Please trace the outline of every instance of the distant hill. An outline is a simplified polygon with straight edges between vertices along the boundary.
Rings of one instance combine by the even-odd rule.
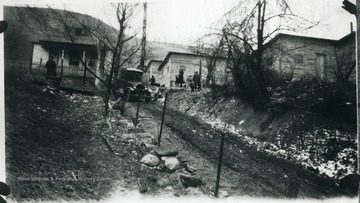
[[[162,42],[152,41],[148,41],[150,42],[147,42],[151,55],[152,56],[149,56],[148,60],[163,60],[169,52],[175,52],[192,53],[192,46],[185,45],[172,43]]]

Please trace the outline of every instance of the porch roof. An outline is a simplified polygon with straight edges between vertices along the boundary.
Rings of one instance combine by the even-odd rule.
[[[64,37],[58,36],[45,36],[33,35],[31,41],[32,42],[34,43],[47,41],[48,42],[62,43],[75,44],[88,45],[92,45],[96,46],[97,42],[97,41],[92,38],[88,36],[76,37],[75,39],[71,40]]]
[[[45,40],[40,40],[37,42],[32,42],[35,43],[39,43],[43,46],[50,47],[55,47],[61,49],[72,49],[77,48],[75,49],[91,50],[95,50],[96,52],[97,48],[96,45],[92,44],[74,43],[68,42],[64,40],[65,41],[54,41],[47,39],[43,39]]]

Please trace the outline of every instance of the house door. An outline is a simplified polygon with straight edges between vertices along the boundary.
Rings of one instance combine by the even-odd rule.
[[[325,59],[326,55],[322,54],[316,54],[316,60],[315,75],[316,77],[321,79],[325,79]]]

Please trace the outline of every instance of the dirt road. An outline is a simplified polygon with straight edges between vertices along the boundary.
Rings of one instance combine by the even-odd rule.
[[[103,103],[100,97],[77,95],[56,94],[21,78],[8,76],[6,82],[5,104],[6,108],[6,163],[7,181],[12,189],[9,199],[18,201],[31,200],[36,202],[54,200],[104,200],[111,196],[127,194],[131,191],[139,195],[140,185],[146,186],[148,190],[144,195],[159,196],[177,194],[178,196],[191,195],[191,192],[211,197],[214,190],[218,156],[220,131],[213,129],[195,118],[174,110],[168,109],[166,115],[166,120],[161,144],[174,144],[178,149],[181,159],[197,169],[196,175],[201,176],[206,184],[198,189],[191,189],[190,194],[178,188],[177,177],[177,172],[168,172],[154,169],[141,165],[139,160],[150,151],[139,143],[130,143],[118,141],[119,135],[124,134],[124,127],[119,125],[119,120],[132,118],[135,114],[136,103],[128,103],[127,116],[122,118],[119,112],[113,112],[112,118],[114,122],[112,128],[102,121],[102,113]],[[302,170],[299,166],[285,160],[269,157],[248,147],[237,138],[227,133],[226,138],[223,164],[220,186],[221,191],[226,191],[230,196],[285,197],[287,192],[287,186],[294,175],[300,184],[299,197],[323,198],[342,195],[330,179],[322,178],[309,172]],[[161,106],[155,103],[141,103],[140,112],[141,117],[146,117],[153,122],[153,126],[160,126]],[[112,146],[110,149],[104,139],[105,137]],[[166,186],[160,182],[169,182]]]
[[[226,133],[225,138],[225,142],[223,163],[220,187],[231,195],[247,195],[259,197],[272,197],[281,198],[286,197],[290,180],[299,183],[299,197],[308,198],[321,198],[336,197],[344,195],[338,189],[334,182],[330,179],[305,170],[298,165],[286,160],[268,156],[249,147],[233,134]],[[207,192],[210,193],[214,190],[221,131],[212,128],[198,119],[175,110],[169,105],[166,112],[165,121],[165,138],[162,138],[162,142],[171,143],[181,149],[179,153],[191,160],[190,163],[200,169],[198,174],[205,179]],[[160,125],[161,118],[162,106],[158,104],[150,103],[149,104],[141,103],[140,110],[142,114],[152,118]],[[132,103],[134,109],[136,107],[135,103]]]

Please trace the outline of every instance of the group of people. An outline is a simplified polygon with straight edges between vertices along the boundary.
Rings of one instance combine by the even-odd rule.
[[[196,71],[193,76],[192,78],[187,78],[187,83],[188,83],[190,87],[192,92],[196,91],[201,90],[201,77],[197,71]],[[184,83],[185,85],[186,83],[184,80],[184,71],[182,70],[180,70],[178,75],[174,76],[176,77],[175,84],[180,87],[183,87]]]

